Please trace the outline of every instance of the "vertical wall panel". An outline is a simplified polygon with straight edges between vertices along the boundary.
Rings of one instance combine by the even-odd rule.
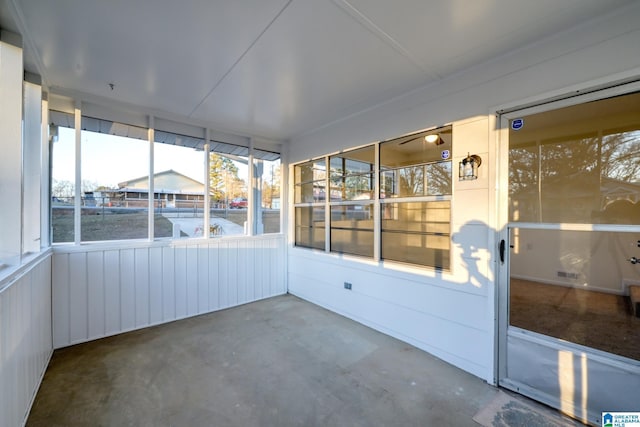
[[[87,254],[87,269],[88,299],[88,338],[90,339],[102,336],[106,334],[105,321],[105,312],[106,306],[105,302],[104,273],[103,252],[92,252]]]
[[[228,287],[229,277],[229,241],[222,241],[218,247],[218,276],[219,296],[220,308],[225,308],[229,306],[229,291]]]
[[[51,292],[51,256],[46,256],[30,265],[18,278],[10,279],[9,283],[0,283],[0,366],[0,426],[18,426],[24,424],[52,352]]]
[[[97,246],[77,247],[55,247],[53,259],[53,316],[55,328],[55,347],[59,348],[75,343],[208,312],[267,297],[286,293],[284,264],[284,235],[216,239],[211,241],[186,241],[163,243],[155,242],[133,248],[112,248],[101,249]]]
[[[209,288],[208,284],[209,272],[208,264],[209,260],[209,253],[207,245],[198,245],[198,313],[204,313],[209,311]]]
[[[187,248],[183,247],[175,247],[175,254],[175,314],[176,318],[182,318],[187,316]]]
[[[52,304],[55,309],[55,315],[53,319],[54,345],[56,347],[67,345],[71,343],[69,332],[70,322],[69,317],[70,313],[69,300],[69,287],[70,283],[69,272],[69,254],[58,254],[53,257],[52,277],[54,285],[52,291],[53,296],[52,300]]]
[[[228,265],[226,282],[228,299],[228,306],[233,306],[238,304],[238,271],[240,266],[238,260],[238,241],[229,241],[227,260]]]
[[[104,251],[104,286],[105,292],[104,296],[105,316],[105,335],[110,335],[118,332],[122,330],[120,308],[121,295],[120,290],[120,252],[116,250]]]
[[[162,314],[163,310],[162,275],[163,268],[162,259],[162,248],[149,248],[149,319],[151,324],[156,324],[161,323],[163,319]]]
[[[192,316],[198,314],[198,248],[196,246],[186,248],[187,255],[186,272],[187,304],[187,315]]]
[[[175,249],[171,247],[162,247],[162,297],[163,299],[162,316],[163,321],[168,321],[177,318],[176,309],[175,269]]]
[[[135,299],[135,249],[125,249],[120,251],[120,317],[121,327],[123,331],[135,329],[135,310],[136,306]]]
[[[220,298],[219,293],[220,289],[219,268],[219,256],[220,252],[218,242],[209,245],[208,250],[208,254],[209,262],[208,267],[209,271],[208,278],[209,311],[220,309]]]
[[[69,255],[69,304],[70,308],[69,317],[70,342],[85,342],[88,338],[88,310],[87,303],[88,299],[87,278],[87,265],[86,261],[87,257],[87,253],[74,253]]]
[[[263,246],[265,243],[264,241],[256,242],[253,251],[253,262],[255,267],[252,273],[252,278],[253,292],[255,299],[261,298],[264,294],[262,289],[264,277],[268,274],[265,270],[268,267],[264,265]]]
[[[255,245],[254,241],[243,240],[238,242],[236,259],[236,281],[235,283],[237,291],[237,299],[236,303],[244,303],[249,301],[248,292],[247,273],[250,263],[249,264],[248,249],[249,245]]]
[[[134,285],[135,291],[135,327],[138,328],[148,326],[150,322],[149,317],[150,307],[149,276],[149,259],[148,248],[135,249],[135,281]]]

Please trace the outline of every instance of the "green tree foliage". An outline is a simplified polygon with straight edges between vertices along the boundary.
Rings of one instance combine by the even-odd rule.
[[[238,177],[238,168],[231,159],[220,155],[216,153],[210,153],[210,168],[209,175],[211,196],[215,200],[222,200],[235,197],[241,191],[245,182]]]

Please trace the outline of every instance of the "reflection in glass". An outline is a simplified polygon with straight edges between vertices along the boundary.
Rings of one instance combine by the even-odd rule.
[[[382,218],[381,255],[382,259],[398,261],[444,269],[449,269],[450,265],[450,201],[436,201],[432,202],[418,202],[386,203],[382,204]]]
[[[435,195],[450,195],[452,186],[451,181],[451,157],[452,136],[450,127],[446,127],[400,138],[380,144],[380,198],[403,197],[413,197]],[[439,135],[435,142],[430,142],[424,137],[435,134]]]
[[[319,159],[294,166],[294,203],[305,203],[320,202],[326,200],[326,168],[324,159]]]
[[[405,197],[439,195],[446,195],[451,194],[451,162],[439,162],[422,165],[383,171],[381,173],[381,193],[385,198],[396,197]]]
[[[372,145],[364,148],[350,151],[330,158],[330,186],[331,201],[358,200],[371,200],[373,197],[374,179],[373,179],[375,156],[375,149]]]
[[[373,236],[373,204],[358,205],[351,205],[339,205],[331,207],[331,251],[334,252],[372,257],[374,241]]]
[[[523,121],[524,126],[518,130],[509,129],[509,174],[510,220],[524,222],[606,224],[640,224],[640,94],[636,93],[591,102],[526,116]]]
[[[627,261],[631,256],[638,255],[637,235],[633,233],[598,231],[575,231],[513,228],[511,235],[513,250],[510,257],[510,325],[560,339],[640,361],[640,319],[634,317],[631,310],[628,283],[640,283],[640,269]]]
[[[298,246],[325,250],[325,207],[314,207],[310,206],[308,207],[295,207],[295,245]]]

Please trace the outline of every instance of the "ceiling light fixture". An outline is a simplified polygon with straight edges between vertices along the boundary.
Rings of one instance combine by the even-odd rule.
[[[437,146],[440,139],[440,136],[437,134],[429,134],[425,136],[425,141],[428,143],[436,143]]]

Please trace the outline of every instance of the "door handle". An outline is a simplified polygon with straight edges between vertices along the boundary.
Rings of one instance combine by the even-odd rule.
[[[500,260],[503,265],[504,263],[505,257],[506,243],[504,239],[503,238],[500,242],[499,247]]]

